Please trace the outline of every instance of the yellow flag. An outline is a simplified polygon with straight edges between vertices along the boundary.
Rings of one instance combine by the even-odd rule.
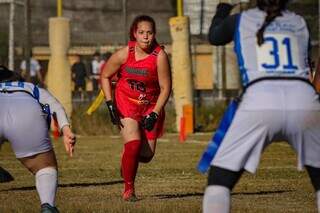
[[[90,115],[99,108],[99,107],[103,101],[104,99],[104,94],[102,90],[101,89],[99,94],[96,98],[92,103],[90,107],[88,108],[87,113],[89,115]]]

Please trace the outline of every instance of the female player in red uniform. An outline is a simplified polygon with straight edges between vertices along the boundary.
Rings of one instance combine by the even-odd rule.
[[[124,147],[121,164],[121,172],[125,183],[123,195],[123,199],[127,201],[133,201],[137,200],[134,188],[134,182],[139,162],[149,163],[154,156],[157,138],[161,136],[163,132],[164,118],[164,107],[170,94],[171,88],[171,79],[170,68],[167,55],[157,42],[155,38],[156,28],[153,18],[143,15],[135,18],[130,29],[130,40],[127,46],[119,50],[113,54],[102,71],[101,78],[102,89],[105,95],[106,101],[111,117],[112,123],[119,126],[124,143]],[[118,81],[115,88],[114,101],[112,94],[111,80],[115,73],[118,77]]]

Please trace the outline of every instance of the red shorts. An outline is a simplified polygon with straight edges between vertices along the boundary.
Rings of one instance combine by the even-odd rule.
[[[148,140],[153,140],[158,138],[162,136],[164,131],[164,124],[165,116],[165,112],[162,110],[160,113],[156,123],[153,129],[154,130],[148,131],[144,129],[143,130],[145,135]]]
[[[119,113],[120,117],[125,118],[129,117],[139,122],[140,123],[143,117],[147,115],[152,112],[155,106],[155,103],[146,103],[143,101],[139,101],[135,99],[133,99],[124,94],[123,93],[116,90],[115,95],[115,101],[117,109]],[[153,140],[163,135],[164,127],[165,113],[163,109],[159,114],[157,121],[153,129],[154,130],[149,131],[142,129],[142,130],[144,134],[148,140]]]

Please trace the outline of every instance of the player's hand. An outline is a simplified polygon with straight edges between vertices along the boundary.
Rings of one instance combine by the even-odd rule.
[[[141,122],[142,123],[142,127],[148,131],[150,131],[154,128],[155,124],[156,123],[158,118],[158,114],[156,112],[152,112],[146,116],[144,116]]]
[[[123,127],[122,122],[121,124],[120,118],[119,116],[116,108],[111,100],[107,101],[106,100],[106,104],[108,108],[111,120],[111,122],[115,125],[120,126],[118,127]]]
[[[62,128],[63,138],[64,145],[66,150],[70,157],[72,157],[73,156],[74,148],[76,142],[76,138],[74,134],[71,130],[69,126],[67,125]]]

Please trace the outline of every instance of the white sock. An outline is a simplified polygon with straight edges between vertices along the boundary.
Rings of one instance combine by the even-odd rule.
[[[230,211],[230,191],[227,187],[215,185],[211,185],[206,188],[203,200],[203,213],[229,213]]]
[[[36,188],[40,198],[41,204],[47,203],[51,205],[51,206],[55,206],[55,199],[58,182],[57,170],[55,168],[51,167],[45,167],[47,168],[40,169],[35,175],[36,184]]]
[[[319,189],[316,193],[317,206],[318,212],[319,213],[320,213],[320,191]]]

